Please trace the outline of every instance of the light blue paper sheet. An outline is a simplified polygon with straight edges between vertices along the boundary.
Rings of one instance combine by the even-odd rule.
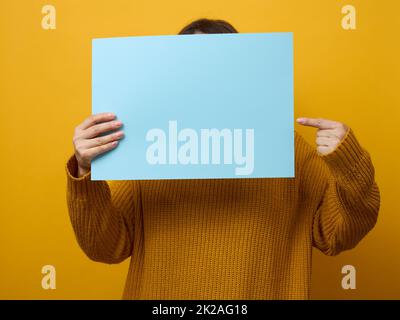
[[[114,112],[123,123],[124,137],[117,148],[92,160],[92,180],[179,179],[294,177],[293,79],[293,33],[260,33],[255,34],[210,34],[163,36],[147,36],[93,39],[92,46],[92,113]]]

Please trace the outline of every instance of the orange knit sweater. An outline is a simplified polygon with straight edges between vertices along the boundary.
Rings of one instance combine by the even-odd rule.
[[[77,179],[77,162],[73,155],[66,164],[67,180],[67,200],[70,218],[78,243],[91,260],[107,263],[118,263],[131,256],[130,265],[123,295],[125,299],[309,299],[312,246],[316,247],[328,255],[335,255],[344,250],[353,248],[376,223],[380,200],[379,191],[374,179],[374,170],[368,153],[360,145],[350,129],[341,144],[330,154],[321,157],[299,134],[295,134],[295,178],[249,178],[227,179],[171,180],[110,181],[91,181],[91,172]]]

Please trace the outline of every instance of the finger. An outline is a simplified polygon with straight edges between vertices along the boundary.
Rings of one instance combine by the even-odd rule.
[[[317,149],[318,153],[323,154],[327,154],[333,151],[333,148],[325,146],[318,146]]]
[[[334,137],[335,135],[334,131],[330,129],[318,129],[316,134],[318,138],[319,137]]]
[[[98,124],[97,124],[86,129],[82,131],[78,137],[79,138],[91,139],[109,131],[115,130],[120,128],[122,126],[122,122],[119,120],[114,120],[116,121],[111,121]]]
[[[333,143],[330,138],[326,137],[317,137],[316,140],[316,144],[319,146],[329,146]]]
[[[92,115],[85,119],[77,128],[81,130],[84,130],[96,124],[101,122],[108,121],[115,119],[115,114],[113,113],[108,112],[106,113],[100,113]]]
[[[105,135],[106,136],[96,137],[91,139],[85,140],[85,142],[83,144],[85,148],[93,148],[99,146],[118,140],[122,139],[124,135],[124,132],[122,131],[117,131],[117,132]]]
[[[337,122],[320,118],[298,118],[297,121],[301,125],[313,127],[321,129],[332,129],[336,128],[337,124]]]
[[[99,155],[107,152],[117,147],[117,146],[119,142],[120,141],[116,140],[106,144],[92,148],[88,149],[86,153],[87,157],[88,157],[91,159],[93,159]]]

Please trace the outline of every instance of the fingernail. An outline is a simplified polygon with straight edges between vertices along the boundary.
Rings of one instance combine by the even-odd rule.
[[[297,121],[299,123],[304,123],[304,118],[298,118]]]

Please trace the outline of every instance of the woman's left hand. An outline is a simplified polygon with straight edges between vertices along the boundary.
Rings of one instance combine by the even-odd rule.
[[[336,148],[342,141],[346,135],[349,128],[344,124],[340,122],[329,120],[324,119],[304,118],[298,118],[296,122],[302,125],[307,126],[318,128],[316,138],[317,150],[319,154],[324,155],[328,154],[335,150]]]

